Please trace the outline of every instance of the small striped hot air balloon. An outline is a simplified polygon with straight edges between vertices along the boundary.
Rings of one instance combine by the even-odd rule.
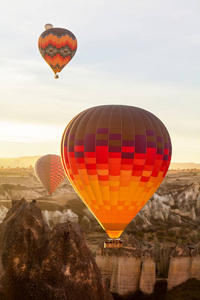
[[[76,38],[72,32],[66,29],[60,28],[55,28],[50,24],[46,24],[45,27],[46,30],[40,35],[38,42],[38,47],[41,54],[44,59],[48,64],[51,68],[55,74],[55,78],[59,78],[58,77],[57,73],[61,71],[69,62],[72,59],[76,52],[77,48],[77,42]]]
[[[53,154],[49,154],[41,157],[36,161],[35,166],[35,173],[40,182],[41,182],[47,191],[50,195],[54,192],[64,179],[65,177],[65,173],[62,165],[60,156]]]
[[[172,148],[169,133],[161,121],[153,114],[143,109],[131,106],[119,105],[105,105],[91,108],[84,111],[77,115],[67,126],[63,134],[61,145],[61,159],[67,176],[75,190],[94,215],[112,240],[119,238],[123,231],[129,223],[137,214],[158,188],[163,180],[166,174],[170,164]]]

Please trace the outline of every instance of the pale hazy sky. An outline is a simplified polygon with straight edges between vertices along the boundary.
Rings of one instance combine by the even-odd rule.
[[[11,157],[53,154],[60,154],[60,143],[63,131],[68,123],[76,114],[89,107],[106,104],[126,104],[140,107],[150,111],[163,121],[169,132],[172,140],[173,152],[172,162],[193,162],[200,163],[200,6],[199,0],[103,0],[99,1],[89,0],[36,0],[32,1],[22,0],[8,0],[1,3],[0,20],[0,63],[1,67],[0,80],[0,157]],[[37,44],[39,36],[43,32],[45,23],[51,23],[56,27],[61,27],[71,30],[78,39],[78,49],[73,59],[60,74],[60,78],[55,81],[53,72],[40,55]]]

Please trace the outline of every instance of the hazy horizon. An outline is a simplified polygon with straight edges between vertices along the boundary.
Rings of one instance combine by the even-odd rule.
[[[42,155],[34,155],[36,156],[31,156],[13,157],[0,157],[0,168],[4,168],[29,167],[31,164],[33,168],[36,162]],[[200,164],[193,162],[171,162],[170,167],[169,165],[169,170],[171,170],[176,169],[174,170],[181,169],[200,169]],[[52,154],[56,154],[54,153],[49,153]]]
[[[30,155],[14,156],[1,156],[0,159],[14,159],[27,158],[40,157],[47,154],[55,154],[60,156],[60,153],[55,153],[51,152],[51,153],[42,154]],[[199,162],[187,161],[188,162],[176,161],[171,161],[171,164],[177,164],[175,163],[186,164],[200,164]]]

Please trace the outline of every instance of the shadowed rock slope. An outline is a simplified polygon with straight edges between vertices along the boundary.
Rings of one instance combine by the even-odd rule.
[[[0,227],[0,247],[1,251],[0,270],[0,299],[7,300],[23,300],[27,299],[64,300],[109,300],[113,299],[109,291],[106,287],[95,261],[89,249],[87,248],[82,230],[78,224],[68,222],[56,225],[52,232],[44,220],[40,209],[35,201],[29,203],[23,200],[13,202],[13,206],[8,212],[3,222]]]

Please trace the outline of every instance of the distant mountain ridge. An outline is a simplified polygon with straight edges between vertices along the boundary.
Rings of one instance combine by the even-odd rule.
[[[7,167],[14,168],[18,167],[22,168],[24,167],[25,168],[30,166],[30,165],[34,167],[35,163],[41,156],[26,156],[28,157],[24,157],[8,158],[0,158],[0,169],[1,167],[5,168],[9,168]]]
[[[178,163],[172,162],[170,165],[169,169],[181,169],[179,170],[186,169],[200,169],[200,164],[194,163],[190,162],[192,163]]]
[[[25,168],[30,166],[30,165],[34,167],[35,163],[41,156],[41,155],[37,156],[28,156],[24,157],[8,158],[0,158],[0,168],[2,167],[6,168],[8,167],[12,168],[21,167],[21,168],[25,167]],[[200,164],[189,162],[191,163],[180,163],[172,162],[169,169],[181,169],[179,170],[186,169],[200,169]]]

